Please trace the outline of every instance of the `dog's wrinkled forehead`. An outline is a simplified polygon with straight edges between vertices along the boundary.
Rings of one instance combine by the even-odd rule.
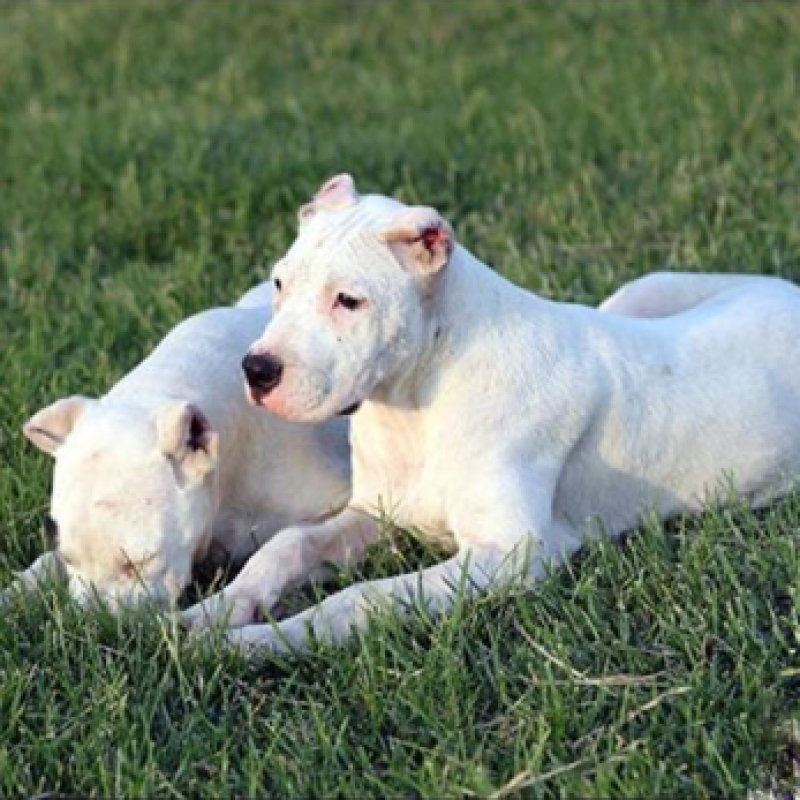
[[[287,255],[294,257],[299,256],[308,256],[321,250],[336,249],[355,236],[367,232],[380,232],[398,212],[406,206],[393,199],[376,195],[363,197],[351,208],[339,210],[321,210],[302,228],[295,242]]]
[[[74,550],[84,547],[116,550],[116,546],[124,546],[137,553],[140,537],[147,535],[152,542],[159,541],[165,513],[175,501],[169,463],[158,454],[154,433],[143,437],[149,426],[134,425],[132,430],[122,430],[98,420],[89,431],[81,432],[65,444],[57,461],[51,506],[51,512],[58,523],[61,543]]]
[[[116,461],[117,465],[145,462],[151,459],[156,445],[156,428],[149,419],[141,419],[136,415],[117,411],[110,413],[98,409],[92,411],[90,423],[77,430],[67,441],[60,452],[60,462],[85,469],[88,463],[103,463],[107,467]]]
[[[79,488],[86,492],[94,487],[129,486],[152,472],[158,460],[155,445],[155,434],[148,429],[152,426],[136,425],[121,430],[118,426],[103,424],[106,420],[99,420],[90,429],[79,431],[62,447],[57,464],[58,485],[73,491]]]
[[[359,196],[350,176],[338,176],[327,183],[316,196],[313,202],[303,207],[299,212],[300,230],[297,238],[287,254],[286,259],[292,261],[304,261],[313,260],[321,253],[332,253],[366,233],[380,233],[396,215],[407,207],[402,203],[390,197],[378,195]]]

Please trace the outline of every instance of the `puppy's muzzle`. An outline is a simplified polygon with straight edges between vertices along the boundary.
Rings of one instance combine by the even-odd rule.
[[[242,365],[249,386],[261,395],[268,394],[279,385],[283,371],[283,363],[277,358],[270,354],[263,354],[259,355],[248,353],[243,360]]]

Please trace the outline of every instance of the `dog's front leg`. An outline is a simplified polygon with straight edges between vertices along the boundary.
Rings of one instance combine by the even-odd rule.
[[[10,603],[14,594],[21,591],[32,591],[48,580],[55,579],[62,580],[66,578],[61,560],[55,552],[51,551],[41,555],[25,570],[18,574],[17,579],[5,590],[0,593],[0,606],[6,605]]]
[[[532,580],[538,580],[545,576],[548,566],[556,566],[583,544],[580,532],[555,512],[555,493],[563,470],[561,459],[540,460],[526,464],[522,458],[486,460],[483,472],[465,472],[460,478],[461,483],[471,487],[451,514],[459,547],[494,553],[517,561],[524,556],[527,575]]]
[[[363,513],[352,509],[345,509],[340,514],[322,523],[287,528],[279,533],[252,556],[236,579],[222,591],[191,607],[183,613],[183,621],[192,628],[199,628],[220,622],[235,627],[250,624],[261,610],[270,610],[285,591],[322,579],[327,573],[327,565],[343,566],[347,564],[356,564],[362,560],[369,545],[377,539],[379,532],[378,521]]]
[[[276,625],[250,625],[228,633],[228,642],[245,650],[261,648],[278,653],[307,649],[313,637],[337,644],[346,641],[354,632],[366,629],[371,610],[382,607],[406,614],[410,608],[418,608],[434,616],[450,611],[461,586],[468,595],[520,579],[529,584],[544,576],[546,563],[557,563],[580,546],[580,538],[572,527],[553,518],[553,491],[560,473],[559,464],[515,469],[501,464],[480,476],[484,480],[471,482],[471,491],[459,497],[458,513],[453,516],[460,548],[455,557],[423,571],[355,585],[335,594],[320,604]]]
[[[257,655],[259,650],[275,653],[298,652],[308,649],[313,637],[335,644],[342,644],[357,631],[365,631],[371,613],[382,608],[404,615],[416,608],[433,617],[450,611],[461,587],[468,595],[486,588],[496,580],[508,580],[509,575],[500,570],[496,558],[476,552],[459,554],[440,564],[418,572],[354,585],[333,595],[320,604],[277,624],[249,625],[227,633],[228,642],[242,649],[249,655]]]

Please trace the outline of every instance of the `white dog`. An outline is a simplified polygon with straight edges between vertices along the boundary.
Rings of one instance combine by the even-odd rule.
[[[448,609],[459,586],[474,590],[514,576],[521,567],[531,582],[601,529],[613,535],[638,526],[644,512],[655,511],[663,518],[697,510],[728,476],[754,506],[787,491],[800,469],[800,291],[788,282],[763,277],[657,274],[624,287],[599,309],[546,301],[509,283],[455,243],[450,226],[436,211],[377,196],[359,197],[350,176],[333,178],[301,213],[299,238],[273,271],[277,295],[274,317],[244,363],[254,401],[287,419],[321,421],[352,410],[353,494],[347,509],[321,524],[290,527],[261,548],[230,587],[187,615],[195,625],[230,615],[234,627],[251,621],[253,606],[272,607],[285,589],[320,574],[323,563],[358,559],[376,536],[378,516],[388,512],[398,523],[437,537],[453,535],[457,555],[420,573],[356,585],[277,625],[248,625],[226,634],[233,643],[279,649],[305,647],[311,633],[337,643],[366,624],[369,608],[382,600],[400,609],[422,602],[432,613]]]
[[[37,413],[24,427],[25,436],[55,459],[50,526],[56,549],[43,555],[20,576],[19,586],[32,587],[49,573],[69,580],[70,593],[83,601],[94,591],[115,607],[145,598],[160,602],[174,602],[191,579],[193,564],[204,558],[212,544],[234,561],[242,561],[279,530],[295,522],[316,520],[343,507],[349,495],[349,450],[346,419],[315,426],[287,422],[253,407],[246,400],[239,361],[270,315],[271,287],[268,283],[250,291],[235,308],[212,309],[182,322],[144,361],[99,401],[76,396],[61,400]]]

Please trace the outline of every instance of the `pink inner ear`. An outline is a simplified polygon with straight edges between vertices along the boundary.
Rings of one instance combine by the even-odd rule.
[[[343,207],[355,204],[359,198],[353,179],[349,174],[342,174],[335,177],[326,182],[314,198],[314,205],[318,208],[332,208]]]
[[[430,251],[432,251],[442,237],[440,228],[438,226],[424,230],[422,236],[422,240],[425,247]]]
[[[191,417],[189,425],[188,438],[186,444],[191,451],[196,451],[201,449],[205,449],[208,443],[208,435],[211,429],[211,425],[207,418],[198,408],[191,406],[190,409]]]
[[[425,229],[422,233],[421,240],[426,250],[432,253],[437,249],[443,249],[449,255],[452,244],[448,234],[443,225],[435,225]]]

